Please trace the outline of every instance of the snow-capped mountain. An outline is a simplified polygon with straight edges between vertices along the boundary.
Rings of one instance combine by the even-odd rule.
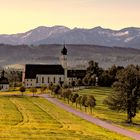
[[[62,26],[57,26],[49,27],[41,26],[39,27],[34,29],[27,32],[23,33],[8,35],[0,35],[0,43],[15,45],[26,44],[32,44],[37,41],[42,40],[47,38],[52,37],[56,35],[64,33],[70,30],[69,28]]]
[[[0,35],[0,43],[11,44],[15,45],[20,44],[61,44],[65,41],[68,44],[93,44],[107,46],[111,46],[109,47],[116,46],[125,47],[140,48],[140,28],[128,27],[130,28],[125,28],[121,30],[117,30],[105,29],[100,27],[96,27],[91,29],[82,29],[78,28],[70,29],[66,27],[62,26],[59,26],[47,27],[42,26],[24,33],[9,35]]]

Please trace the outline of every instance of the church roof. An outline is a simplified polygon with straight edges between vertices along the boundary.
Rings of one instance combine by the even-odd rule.
[[[35,79],[37,74],[42,74],[46,75],[44,74],[49,75],[64,75],[64,70],[62,66],[60,65],[48,65],[34,64],[27,64],[25,67],[25,79]]]

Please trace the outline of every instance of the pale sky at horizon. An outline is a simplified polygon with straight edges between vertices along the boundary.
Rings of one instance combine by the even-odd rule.
[[[24,32],[37,27],[40,26],[46,26],[63,25],[72,28],[76,27],[83,28],[92,28],[97,26],[101,26],[105,28],[118,29],[134,26],[136,27],[140,27],[140,0],[0,0],[0,34],[8,34]]]

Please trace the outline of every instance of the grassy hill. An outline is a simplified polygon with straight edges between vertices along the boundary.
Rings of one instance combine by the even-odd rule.
[[[46,99],[38,97],[25,97],[14,95],[0,95],[0,139],[9,140],[17,139],[18,140],[27,139],[46,140],[50,139],[56,140],[54,139],[61,140],[76,140],[80,139],[85,140],[94,140],[113,140],[111,139],[118,140],[122,139],[124,140],[128,140],[129,138],[124,137],[115,133],[109,131],[97,126],[83,120],[61,109],[47,101]]]
[[[128,64],[140,64],[140,50],[138,49],[127,48],[113,47],[109,47],[94,45],[74,45],[70,44],[66,46],[68,50],[68,65],[71,66],[85,66],[89,60],[94,60],[98,62],[101,67],[103,67],[107,68],[114,64],[119,65],[124,65],[124,66]],[[63,47],[63,45],[50,45],[30,46],[24,45],[16,46],[4,45],[0,44],[0,66],[6,66],[13,65],[15,68],[15,65],[30,63],[50,63],[48,64],[60,63],[59,58],[60,58],[61,50]]]

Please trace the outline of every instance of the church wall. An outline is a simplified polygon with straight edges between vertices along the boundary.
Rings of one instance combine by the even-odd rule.
[[[54,84],[59,84],[60,80],[63,81],[64,81],[64,75],[43,75],[37,74],[36,77],[36,79],[25,79],[24,84],[24,85],[26,88],[35,87],[41,87],[43,85],[50,85],[48,84],[52,82]]]
[[[76,81],[78,79],[74,77],[69,78],[71,77],[67,78],[67,81],[69,85],[73,82],[71,81]]]
[[[24,81],[24,85],[26,88],[31,87],[36,87],[36,79],[25,79]]]
[[[43,85],[48,85],[49,83],[58,84],[59,84],[60,80],[63,81],[64,81],[64,75],[37,75],[36,78],[37,82],[36,80],[36,86],[39,87]]]

